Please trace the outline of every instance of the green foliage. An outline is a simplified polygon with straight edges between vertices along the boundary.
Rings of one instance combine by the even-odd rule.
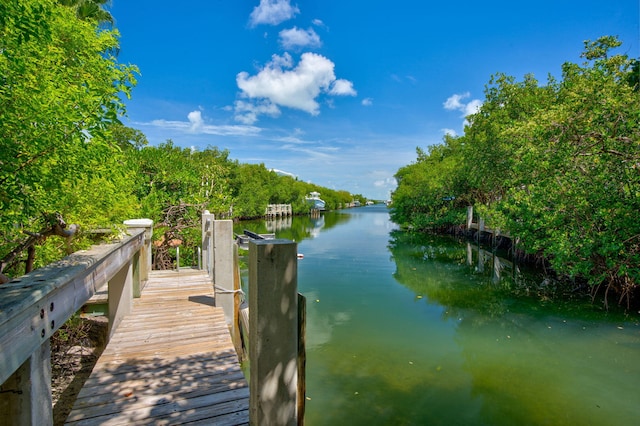
[[[227,151],[220,151],[216,148],[208,148],[203,151],[196,151],[175,146],[173,141],[169,140],[163,144],[127,150],[125,156],[136,177],[133,190],[142,205],[142,215],[152,219],[156,222],[161,221],[165,209],[182,203],[198,207],[193,214],[198,216],[205,208],[216,214],[228,211],[231,204],[228,181],[230,163]]]
[[[398,223],[411,226],[417,229],[425,229],[446,226],[460,223],[460,217],[464,218],[464,213],[466,205],[463,193],[468,184],[464,173],[462,161],[462,146],[459,138],[445,136],[443,144],[430,147],[428,153],[417,147],[417,162],[402,168],[396,173],[395,177],[398,182],[398,187],[393,195],[393,209],[391,215],[392,219]]]
[[[135,81],[136,67],[119,64],[113,54],[118,48],[118,33],[114,30],[99,29],[95,21],[78,19],[72,9],[51,0],[6,0],[0,6],[0,207],[3,213],[0,219],[0,257],[24,238],[23,230],[37,231],[37,219],[45,212],[60,211],[68,221],[83,218],[83,225],[109,222],[113,213],[110,209],[91,210],[83,206],[83,198],[91,197],[97,206],[118,205],[128,214],[133,203],[124,183],[128,178],[117,166],[120,153],[119,147],[111,142],[110,131],[124,112],[123,95],[127,97]]]
[[[417,162],[400,169],[396,176],[400,184],[393,196],[393,220],[420,228],[441,224],[447,213],[456,209],[443,207],[442,197],[450,193],[465,204],[474,205],[496,226],[518,237],[526,251],[544,255],[558,273],[586,277],[592,285],[604,284],[618,291],[621,296],[629,296],[640,281],[640,224],[637,220],[640,203],[640,95],[638,89],[638,61],[612,52],[622,44],[616,38],[607,36],[593,42],[585,41],[584,64],[564,63],[561,81],[550,78],[546,85],[540,86],[533,76],[527,75],[522,82],[501,74],[494,76],[486,89],[486,99],[478,113],[471,115],[464,136],[445,139],[444,143],[430,148],[428,154],[419,149]]]

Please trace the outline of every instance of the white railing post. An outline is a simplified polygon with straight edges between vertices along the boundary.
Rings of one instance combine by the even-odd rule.
[[[250,345],[250,425],[298,425],[298,304],[297,281],[297,244],[288,240],[251,240],[249,247],[249,321]]]

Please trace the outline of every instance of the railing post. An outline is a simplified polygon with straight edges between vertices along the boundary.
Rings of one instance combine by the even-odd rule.
[[[202,249],[202,268],[208,271],[209,277],[213,278],[213,240],[212,236],[213,228],[213,224],[215,217],[214,215],[205,210],[202,216],[201,222],[202,228],[202,241],[201,245]]]
[[[250,425],[298,425],[298,304],[297,281],[297,243],[287,240],[272,239],[251,241],[249,247],[249,274],[250,372]]]
[[[215,305],[223,308],[225,315],[225,320],[229,326],[233,323],[234,290],[233,289],[233,246],[234,242],[233,237],[233,220],[214,220],[213,225],[213,277],[215,300]]]
[[[139,257],[135,258],[134,261],[136,264],[134,268],[136,276],[134,280],[133,293],[134,297],[140,297],[142,289],[145,287],[149,279],[149,274],[152,268],[152,247],[153,221],[150,219],[132,219],[124,221],[124,224],[130,232],[141,229],[143,229],[145,233],[144,238],[144,246],[140,251]]]
[[[473,206],[471,205],[467,207],[467,221],[466,226],[467,230],[471,229],[471,226],[473,222]]]
[[[0,387],[0,422],[0,426],[19,425],[28,425],[35,426],[51,424],[53,418],[51,388],[51,364],[50,339],[46,337],[40,346]]]
[[[123,317],[131,312],[133,305],[133,263],[130,259],[114,276],[108,283],[108,310],[109,316],[108,339],[110,339],[118,325],[122,321]]]

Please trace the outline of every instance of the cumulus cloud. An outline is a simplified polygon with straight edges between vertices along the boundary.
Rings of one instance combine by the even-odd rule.
[[[191,124],[190,130],[193,132],[197,132],[201,130],[203,126],[203,120],[202,118],[201,111],[193,111],[188,114],[187,118]]]
[[[314,47],[320,47],[322,43],[319,36],[312,28],[306,30],[293,27],[294,28],[282,30],[279,34],[280,42],[285,49],[293,49],[307,47],[313,48]]]
[[[371,106],[373,103],[373,99],[371,98],[366,98],[362,100],[362,105],[365,106]]]
[[[336,79],[334,71],[335,63],[320,55],[308,52],[301,55],[301,59],[295,68],[291,55],[286,53],[281,56],[273,55],[272,60],[261,70],[255,75],[251,76],[246,72],[240,72],[235,79],[241,92],[241,96],[259,102],[263,105],[269,105],[270,111],[282,107],[298,109],[314,115],[319,115],[319,104],[316,99],[321,93],[342,96],[348,95],[353,96],[357,95],[352,82],[342,79]],[[249,102],[243,102],[242,106],[246,108]]]
[[[347,80],[343,79],[338,79],[333,82],[329,91],[329,93],[333,95],[344,96],[354,96],[358,94],[353,87],[353,83]]]
[[[260,0],[260,4],[254,8],[250,16],[250,25],[255,26],[262,24],[277,25],[280,23],[290,19],[300,12],[298,7],[290,5],[290,0]]]
[[[443,104],[444,108],[447,110],[457,110],[463,113],[463,116],[468,116],[468,115],[476,113],[482,105],[482,101],[477,99],[470,100],[469,102],[464,102],[462,101],[470,97],[470,92],[466,92],[461,94],[455,94],[449,97]]]
[[[453,137],[457,136],[457,132],[454,129],[444,128],[440,130],[446,135],[453,136]]]

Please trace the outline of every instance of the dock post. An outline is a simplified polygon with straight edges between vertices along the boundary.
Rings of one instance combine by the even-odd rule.
[[[134,261],[135,275],[133,293],[135,297],[140,297],[142,289],[144,288],[149,279],[149,274],[152,269],[152,246],[153,224],[153,220],[149,219],[133,219],[124,221],[124,224],[130,232],[140,229],[144,229],[144,247],[140,250],[139,255]]]
[[[38,348],[31,355],[0,387],[0,426],[21,425],[29,425],[33,426],[51,424],[53,418],[51,388],[51,364],[50,339],[46,338]]]
[[[213,240],[212,238],[214,215],[205,210],[202,216],[202,241],[201,245],[202,249],[202,268],[208,271],[209,277],[213,278]]]
[[[133,305],[133,262],[129,259],[108,283],[108,314],[109,320],[107,340],[110,340],[117,327],[124,317],[131,312]]]
[[[297,243],[287,240],[273,239],[251,241],[249,253],[249,298],[250,348],[250,425],[298,425],[298,306],[297,283]]]
[[[223,308],[225,315],[225,319],[228,325],[233,324],[234,292],[233,288],[234,278],[233,263],[234,265],[233,246],[234,242],[233,235],[233,220],[215,220],[213,223],[213,277],[215,300],[215,306]]]

